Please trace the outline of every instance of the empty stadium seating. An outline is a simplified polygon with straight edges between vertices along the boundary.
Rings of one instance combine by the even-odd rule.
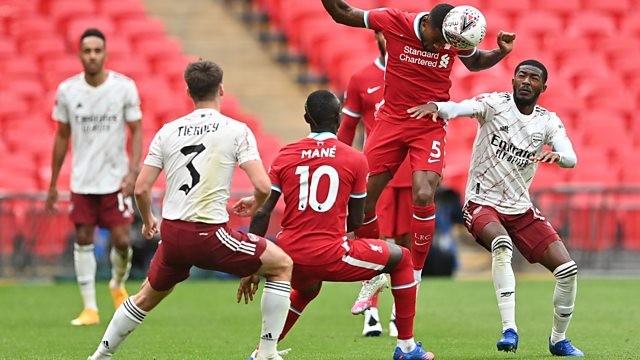
[[[459,1],[454,4],[469,4],[480,8],[487,18],[488,34],[481,48],[495,48],[495,36],[499,30],[514,31],[517,35],[515,50],[504,62],[487,71],[470,73],[459,63],[454,69],[452,99],[459,100],[486,91],[509,91],[511,74],[515,65],[526,58],[540,58],[549,68],[549,89],[541,98],[541,104],[558,113],[563,120],[576,147],[596,149],[610,156],[604,164],[581,161],[578,169],[570,177],[542,174],[536,178],[536,187],[549,187],[560,181],[578,181],[610,186],[619,184],[623,179],[617,154],[629,151],[640,152],[638,141],[640,130],[635,109],[640,106],[640,26],[637,20],[640,11],[638,2],[629,0],[574,0],[566,1],[544,0],[511,1],[491,0]],[[289,45],[306,55],[314,71],[327,74],[331,84],[339,93],[343,91],[351,75],[377,56],[374,40],[367,31],[334,24],[319,2],[305,2],[294,0],[254,0],[255,5],[263,10],[290,41]],[[376,7],[395,7],[409,11],[426,11],[437,1],[380,0],[376,1],[361,0],[351,3],[365,9]],[[467,138],[468,143],[447,147],[447,157],[457,157],[456,152],[467,152],[473,139]],[[449,165],[445,179],[456,179],[465,174],[467,169]],[[625,179],[635,179],[638,168],[624,171]],[[456,181],[456,185],[461,191],[460,182]],[[354,51],[345,51],[349,46]],[[608,170],[600,169],[605,164]]]
[[[0,191],[26,192],[46,189],[49,181],[51,151],[55,124],[50,118],[56,88],[60,82],[82,70],[77,54],[80,34],[88,27],[98,27],[107,36],[107,67],[136,79],[142,103],[145,144],[149,143],[156,130],[165,123],[190,111],[192,105],[186,94],[182,77],[185,67],[193,58],[183,54],[180,42],[166,34],[162,21],[147,14],[142,0],[89,0],[85,1],[67,0],[0,0],[0,75],[4,81],[0,83],[0,150],[12,151],[12,156],[0,164]],[[258,120],[246,114],[233,96],[227,93],[223,102],[223,112],[248,124],[256,134],[259,143],[268,143],[263,149],[272,153],[279,144],[277,140],[261,132]],[[59,183],[60,189],[68,189],[71,158],[67,158]],[[232,190],[243,192],[251,190],[250,184],[242,183]]]

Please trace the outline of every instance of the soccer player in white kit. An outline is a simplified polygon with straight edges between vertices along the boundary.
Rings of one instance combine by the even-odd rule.
[[[273,243],[259,236],[239,232],[227,227],[227,204],[233,172],[238,165],[247,174],[255,189],[249,205],[245,210],[247,215],[252,215],[264,202],[270,194],[271,183],[260,159],[254,135],[245,124],[222,115],[219,111],[222,94],[222,69],[211,61],[199,61],[188,65],[185,74],[189,95],[194,101],[195,109],[192,113],[164,125],[155,136],[135,185],[135,196],[143,221],[142,235],[151,239],[158,231],[158,223],[151,211],[151,189],[162,170],[166,173],[167,185],[162,210],[161,241],[151,263],[147,279],[138,293],[127,299],[116,311],[96,351],[89,359],[107,359],[112,356],[122,341],[144,320],[145,316],[167,296],[178,283],[188,278],[192,266],[231,273],[243,277],[257,273],[266,277],[261,305],[263,318],[262,333],[256,359],[282,359],[275,349],[290,307],[290,285],[293,262],[287,254]]]
[[[577,265],[572,259],[556,231],[530,200],[529,189],[539,163],[556,164],[564,169],[576,166],[577,159],[563,124],[556,114],[536,104],[541,93],[546,90],[547,70],[543,64],[535,60],[525,60],[516,67],[512,81],[513,92],[484,94],[472,99],[459,102],[437,102],[425,104],[408,110],[417,119],[428,115],[436,122],[436,115],[446,120],[461,116],[469,116],[478,119],[479,126],[474,145],[466,192],[464,215],[466,226],[480,244],[492,253],[492,275],[502,321],[502,337],[496,344],[499,351],[516,351],[519,343],[515,318],[515,279],[511,264],[512,253],[514,244],[529,262],[541,264],[554,274],[556,282],[553,298],[554,310],[553,324],[549,341],[549,351],[556,356],[584,356],[583,352],[572,345],[565,335],[572,316],[577,289]],[[544,145],[552,146],[552,151],[544,150]]]
[[[132,253],[129,234],[133,218],[132,195],[135,179],[138,173],[142,147],[142,137],[140,101],[134,81],[124,75],[105,69],[106,51],[106,42],[104,34],[96,29],[88,29],[81,35],[79,56],[85,71],[62,82],[58,88],[52,116],[58,123],[53,150],[52,171],[46,206],[51,212],[58,197],[57,184],[60,171],[71,139],[73,144],[71,191],[71,217],[76,229],[76,242],[74,246],[74,263],[77,280],[85,309],[70,323],[77,326],[99,324],[99,318],[95,292],[96,260],[94,254],[94,234],[96,225],[110,230],[112,245],[110,256],[112,267],[112,277],[109,285],[115,308],[119,306],[128,295],[124,286],[130,270]],[[126,147],[126,127],[131,132],[131,162],[128,161]]]

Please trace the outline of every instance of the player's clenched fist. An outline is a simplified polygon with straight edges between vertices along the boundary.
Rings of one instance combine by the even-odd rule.
[[[500,31],[497,36],[497,44],[503,54],[507,54],[513,50],[514,41],[516,37],[515,33]]]
[[[144,238],[149,239],[153,238],[159,231],[158,228],[158,222],[156,218],[152,215],[151,215],[149,219],[145,220],[143,223],[142,230],[142,234]]]

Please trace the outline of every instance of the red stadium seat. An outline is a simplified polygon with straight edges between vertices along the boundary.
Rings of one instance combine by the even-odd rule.
[[[115,35],[107,38],[107,49],[106,49],[109,59],[120,58],[126,58],[130,57],[132,53],[132,49],[130,41],[128,39]]]
[[[16,58],[11,58],[2,64],[2,73],[6,75],[17,77],[25,79],[38,79],[41,74],[41,70],[38,65],[34,58],[26,57],[14,57]]]
[[[98,14],[111,18],[117,21],[121,21],[126,19],[139,18],[145,18],[146,12],[143,1],[135,0],[100,0],[96,2]]]
[[[556,0],[536,0],[536,7],[541,10],[546,10],[557,13],[564,13],[562,14],[574,13],[578,10],[582,9],[580,2],[580,0],[564,0],[560,1]]]
[[[0,60],[8,58],[14,57],[16,53],[16,47],[13,41],[7,40],[9,39],[4,39],[0,38]]]
[[[48,18],[34,13],[28,16],[15,18],[10,22],[9,33],[13,38],[20,42],[29,38],[45,36],[55,33],[58,31],[55,26],[55,23]]]
[[[620,29],[620,33],[619,35],[621,39],[626,39],[631,36],[635,36],[636,40],[640,38],[640,22],[637,20],[640,15],[640,10],[636,9],[636,10],[627,14],[622,19]]]
[[[499,31],[505,31],[509,32],[513,31],[513,23],[510,18],[504,12],[496,11],[492,9],[484,12],[486,18],[487,24],[487,33],[483,42],[487,46],[491,48],[495,46],[496,42],[496,37]]]
[[[125,19],[119,22],[117,27],[118,33],[133,39],[137,40],[143,37],[155,37],[165,35],[164,24],[160,19],[156,18],[147,17],[145,18],[139,18]]]
[[[552,188],[565,185],[568,183],[569,174],[570,170],[549,166],[545,164],[540,164],[537,170],[531,185],[531,188],[534,190],[546,188]]]
[[[418,12],[429,11],[433,5],[429,5],[429,3],[412,0],[382,0],[383,6],[381,7],[396,8],[404,11],[413,12]]]
[[[16,236],[20,233],[21,225],[17,217],[14,212],[10,209],[0,209],[0,255],[9,255],[13,254],[14,250],[14,241]]]
[[[529,37],[536,37],[540,39],[550,36],[555,36],[559,34],[563,34],[564,32],[563,22],[559,15],[549,11],[532,11],[527,13],[527,15],[517,18],[514,29],[517,34],[526,34],[527,39],[524,41],[527,41]],[[519,38],[516,47],[520,45]]]
[[[59,28],[66,29],[69,22],[73,19],[83,17],[87,17],[95,14],[95,7],[93,2],[89,1],[63,0],[56,0],[49,3],[48,13]]]
[[[148,62],[140,58],[136,57],[130,57],[123,59],[113,59],[109,58],[107,61],[107,68],[112,69],[136,80],[142,79],[150,74],[150,70]]]
[[[44,68],[48,71],[58,72],[62,72],[70,74],[76,74],[82,72],[83,70],[81,62],[77,56],[66,55],[68,56],[64,56],[56,58],[46,59],[42,62]]]
[[[19,46],[21,53],[33,56],[38,60],[42,60],[48,57],[66,55],[67,50],[65,45],[61,38],[52,34],[51,36],[31,39],[28,39],[22,42]]]
[[[591,42],[589,38],[585,37],[573,37],[569,38],[563,34],[548,34],[543,40],[542,47],[548,51],[556,55],[558,63],[562,63],[567,58],[571,57],[578,52],[588,52],[591,48]]]
[[[3,91],[9,92],[20,97],[25,99],[29,101],[33,101],[40,97],[44,90],[41,81],[34,79],[24,78],[26,79],[14,79],[6,86],[0,84],[0,88]]]
[[[631,0],[609,0],[605,1],[599,0],[584,0],[584,8],[592,10],[607,12],[617,14],[621,14],[631,9]]]
[[[5,122],[20,116],[28,112],[29,108],[27,101],[14,94],[4,93],[6,92],[0,92],[0,123]]]
[[[598,203],[596,199],[593,199],[593,205],[587,204],[575,204],[570,205],[569,214],[569,243],[571,247],[583,250],[596,251],[606,250],[614,245],[617,228],[615,212],[612,209],[604,208]]]
[[[617,32],[616,26],[613,18],[600,12],[580,12],[579,16],[576,16],[569,20],[567,27],[567,37],[589,37],[593,38],[604,37],[613,37]]]
[[[28,213],[25,219],[25,234],[31,245],[31,248],[35,255],[42,258],[49,258],[53,259],[58,257],[63,253],[71,235],[74,233],[74,227],[69,218],[68,211],[59,211],[53,214],[40,210],[34,210]]]
[[[485,4],[487,8],[498,11],[502,11],[507,12],[511,14],[524,13],[528,12],[532,7],[531,1],[529,0],[508,1],[496,0],[486,0]]]
[[[624,211],[620,211],[620,223],[622,227],[623,241],[623,248],[627,250],[640,251],[640,210],[637,206],[637,199],[635,199],[636,203],[631,205],[636,206]]]
[[[142,56],[151,61],[168,57],[173,57],[182,53],[182,48],[180,43],[177,39],[164,36],[160,37],[150,37],[141,39],[133,44],[138,55]]]

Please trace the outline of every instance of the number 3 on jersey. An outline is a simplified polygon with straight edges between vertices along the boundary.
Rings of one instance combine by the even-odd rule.
[[[298,210],[303,211],[309,206],[316,212],[325,212],[332,208],[337,198],[339,183],[339,176],[336,170],[332,166],[326,165],[322,165],[315,170],[311,175],[311,179],[309,183],[310,171],[309,166],[298,166],[295,173],[300,177],[299,188],[299,197]],[[326,199],[322,202],[319,202],[317,196],[318,187],[320,180],[323,176],[328,176],[329,182],[329,187]]]

